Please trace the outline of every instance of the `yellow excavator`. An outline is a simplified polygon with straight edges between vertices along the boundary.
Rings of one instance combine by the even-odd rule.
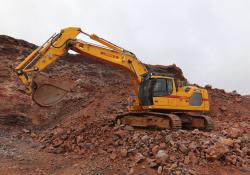
[[[123,114],[119,114],[116,118],[117,124],[130,125],[136,127],[150,127],[164,129],[171,129],[175,130],[183,128],[188,129],[192,129],[196,128],[209,131],[213,129],[211,118],[205,115],[209,110],[208,91],[205,89],[190,85],[183,86],[179,86],[177,81],[172,75],[154,72],[149,72],[143,63],[132,53],[94,34],[91,35],[76,27],[70,27],[64,29],[59,33],[52,36],[41,46],[36,49],[21,62],[16,68],[17,75],[23,84],[27,87],[27,91],[31,93],[34,101],[41,106],[51,106],[60,101],[72,88],[73,83],[68,81],[56,81],[40,76],[40,72],[59,59],[70,50],[72,50],[82,55],[114,65],[125,69],[130,73],[133,78],[133,83],[135,98],[129,108],[129,112]],[[76,38],[79,34],[83,34],[87,36],[102,45],[97,45],[80,40]]]

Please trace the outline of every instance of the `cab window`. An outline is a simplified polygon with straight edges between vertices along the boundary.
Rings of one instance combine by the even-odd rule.
[[[171,79],[155,79],[154,82],[155,80],[153,88],[153,96],[155,97],[166,96],[171,94],[173,90],[173,86],[172,81]]]
[[[173,91],[173,83],[172,79],[166,79],[167,83],[167,95],[171,95]]]

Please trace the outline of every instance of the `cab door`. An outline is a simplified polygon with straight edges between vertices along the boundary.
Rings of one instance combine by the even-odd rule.
[[[167,84],[167,94],[166,98],[170,99],[169,100],[169,104],[168,105],[172,107],[175,106],[176,106],[176,102],[178,98],[176,95],[176,89],[175,85],[174,80],[173,78],[168,78],[167,80],[166,78]]]
[[[173,94],[174,88],[173,79],[169,78],[156,78],[158,79],[153,79],[153,86],[152,90],[153,98],[153,102],[155,106],[175,106],[176,104],[176,98],[172,98],[174,97]]]
[[[153,105],[152,89],[151,83],[152,85],[151,79],[148,79],[143,81],[142,82],[139,89],[139,101],[141,106],[148,106]]]

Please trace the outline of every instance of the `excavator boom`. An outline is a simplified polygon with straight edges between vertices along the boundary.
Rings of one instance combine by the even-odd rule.
[[[138,60],[134,54],[106,40],[101,38],[94,34],[90,35],[83,31],[79,28],[71,27],[64,29],[59,33],[51,37],[41,46],[35,50],[21,63],[16,67],[16,72],[19,78],[27,87],[28,91],[32,93],[33,100],[38,104],[42,106],[50,106],[60,101],[73,86],[73,82],[66,82],[62,83],[61,81],[53,80],[49,80],[45,77],[38,73],[40,72],[56,61],[62,56],[70,50],[76,51],[78,53],[106,62],[110,63],[128,70],[137,82],[141,83],[141,76],[147,72],[146,67]],[[87,36],[91,39],[103,45],[103,46],[91,44],[77,39],[75,38],[81,33]]]

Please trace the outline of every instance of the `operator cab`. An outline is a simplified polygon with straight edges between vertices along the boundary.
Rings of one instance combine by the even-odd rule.
[[[139,90],[139,97],[140,105],[145,106],[149,106],[154,104],[153,101],[153,97],[157,97],[170,96],[173,92],[175,90],[174,79],[170,74],[154,73],[151,73],[143,75],[141,84]]]

